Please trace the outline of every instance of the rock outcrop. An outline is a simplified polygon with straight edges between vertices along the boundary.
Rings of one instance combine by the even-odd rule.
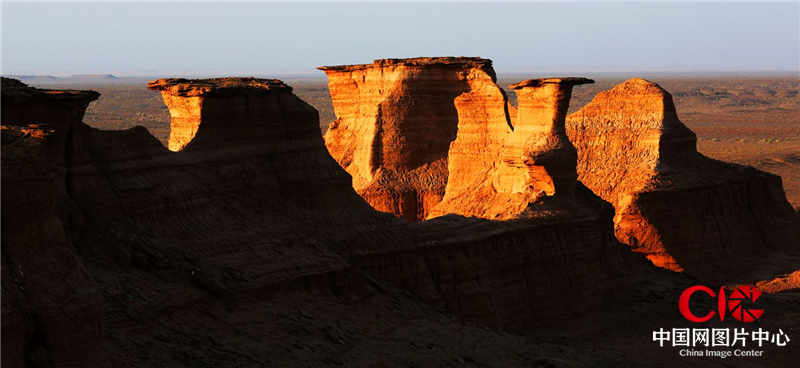
[[[458,57],[436,58],[388,59],[376,60],[371,64],[320,67],[328,76],[330,93],[337,118],[330,126],[325,136],[326,145],[334,158],[353,178],[353,188],[375,208],[412,221],[424,220],[432,207],[441,200],[447,180],[447,156],[450,144],[455,139],[459,121],[454,99],[468,91],[473,79],[495,80],[495,74],[488,59]]]
[[[89,103],[99,98],[100,94],[94,91],[64,90],[52,90],[32,88],[17,80],[3,77],[1,82],[2,86],[2,122],[6,124],[29,124],[33,123],[46,124],[61,127],[76,124],[81,122]]]
[[[3,366],[43,366],[78,367],[90,365],[103,366],[105,361],[102,346],[102,298],[83,261],[75,252],[74,233],[65,230],[73,204],[66,199],[72,172],[64,167],[69,166],[72,135],[79,125],[87,105],[100,96],[94,91],[48,90],[31,88],[17,80],[2,78],[2,283],[3,297],[2,316]]]
[[[369,64],[320,67],[326,72],[337,118],[326,133],[325,142],[332,155],[353,177],[353,188],[375,208],[412,221],[435,217],[450,213],[494,219],[512,219],[543,196],[554,196],[557,186],[570,197],[575,187],[575,153],[564,132],[564,120],[572,86],[592,81],[580,78],[529,80],[514,86],[520,95],[520,115],[523,123],[516,127],[511,126],[506,95],[496,84],[496,76],[488,59],[462,58],[381,59]]]
[[[248,136],[237,136],[241,134],[255,134],[261,136],[273,135],[280,131],[276,126],[279,122],[269,120],[274,117],[281,115],[279,98],[286,92],[291,92],[291,88],[278,80],[247,78],[223,78],[196,80],[191,80],[171,78],[151,81],[148,85],[148,89],[160,91],[171,116],[169,147],[170,151],[182,151],[190,142],[194,145],[214,145],[214,142],[224,142],[232,140],[249,140]],[[306,108],[305,113],[312,114],[316,112]],[[287,112],[288,114],[304,112],[301,110]],[[305,121],[310,118],[298,116]],[[292,116],[285,116],[282,118],[295,118]]]
[[[292,201],[296,205],[335,209],[337,205],[343,206],[336,211],[344,211],[350,207],[353,197],[340,194],[350,192],[350,178],[332,161],[323,144],[318,131],[318,111],[291,93],[292,88],[278,80],[247,78],[217,78],[196,80],[176,79],[163,79],[151,81],[148,85],[149,89],[160,91],[172,117],[169,142],[170,150],[185,152],[187,157],[201,157],[207,161],[211,156],[220,161],[261,154],[264,166],[254,170],[269,171],[268,175],[252,172],[247,175],[271,179],[260,184],[276,199]],[[318,180],[307,180],[312,175]]]
[[[747,278],[757,264],[780,262],[782,251],[797,252],[800,236],[792,208],[786,200],[779,177],[748,167],[725,163],[707,158],[696,152],[696,136],[678,118],[671,95],[656,84],[640,79],[631,79],[607,91],[601,92],[588,104],[567,118],[567,135],[577,148],[579,180],[595,193],[616,206],[615,229],[617,237],[635,251],[643,253],[656,265],[677,271],[684,270],[708,280]],[[785,265],[783,272],[792,270],[792,265]]]
[[[509,87],[519,95],[518,122],[512,126],[508,114],[483,115],[476,119],[469,115],[469,109],[460,115],[465,117],[460,123],[458,136],[452,145],[449,166],[450,174],[444,198],[431,212],[430,218],[451,213],[491,219],[511,219],[521,217],[553,217],[560,211],[569,216],[578,215],[576,208],[581,207],[573,200],[577,177],[575,166],[577,155],[565,132],[565,118],[573,85],[593,82],[584,78],[548,78],[522,81]],[[495,110],[506,103],[497,99],[482,99],[483,104],[495,106]],[[484,107],[482,111],[492,111],[491,107]],[[462,135],[462,123],[465,128]],[[471,162],[467,157],[474,157]]]

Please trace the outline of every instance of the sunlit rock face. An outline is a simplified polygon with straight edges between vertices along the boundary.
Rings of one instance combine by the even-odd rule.
[[[571,142],[577,147],[579,180],[595,193],[616,206],[615,225],[617,238],[635,251],[643,253],[656,265],[678,271],[682,270],[711,279],[720,279],[734,275],[741,277],[752,269],[752,260],[787,251],[796,251],[800,240],[792,209],[785,197],[779,177],[748,167],[725,163],[702,156],[696,149],[696,136],[678,118],[671,95],[656,84],[642,79],[631,79],[607,91],[601,92],[589,104],[567,117],[567,133]]]
[[[513,131],[507,138],[502,152],[503,162],[503,172],[499,174],[495,182],[496,189],[502,192],[520,192],[529,190],[551,196],[557,195],[572,196],[575,189],[577,174],[575,169],[577,158],[576,150],[567,137],[565,129],[565,119],[573,85],[590,83],[594,82],[584,78],[551,78],[528,80],[509,86],[518,96],[517,122],[513,127]]]
[[[458,103],[456,98],[472,91],[480,79],[493,83],[495,76],[489,60],[477,58],[455,57],[388,59],[377,60],[370,64],[320,67],[328,76],[330,93],[337,118],[330,126],[325,136],[325,142],[331,154],[353,178],[353,188],[376,209],[413,221],[426,218],[432,207],[442,199],[448,176],[447,158],[451,143],[456,138],[459,122],[459,111],[455,105],[469,103],[464,97]]]
[[[589,79],[569,77],[528,80],[510,86],[519,96],[518,118],[516,124],[511,125],[506,100],[496,93],[494,99],[485,98],[480,101],[482,108],[465,108],[459,123],[459,134],[451,147],[449,168],[450,176],[443,201],[433,209],[430,218],[450,213],[492,219],[510,219],[524,217],[552,216],[557,212],[564,214],[578,214],[574,210],[581,205],[574,200],[577,175],[575,171],[576,153],[565,132],[565,118],[573,86],[593,82]],[[476,110],[489,112],[476,117],[469,112]]]

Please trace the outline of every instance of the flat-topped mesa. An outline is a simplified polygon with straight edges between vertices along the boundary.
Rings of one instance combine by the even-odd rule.
[[[342,194],[344,190],[351,191],[351,178],[339,167],[326,150],[319,129],[319,116],[316,109],[292,93],[292,88],[279,80],[267,79],[230,77],[207,79],[163,79],[151,81],[148,85],[149,89],[160,91],[171,115],[169,150],[182,152],[181,156],[207,161],[235,161],[256,157],[262,160],[259,177],[266,178],[275,191],[273,201],[288,200],[294,206],[343,208],[350,199]]]
[[[573,85],[593,83],[589,78],[563,78],[531,79],[508,86],[518,95],[518,118],[512,134],[507,138],[503,154],[503,160],[508,169],[497,178],[495,182],[498,191],[515,192],[530,190],[544,193],[549,196],[557,195],[571,197],[574,192],[577,179],[576,165],[578,153],[566,135],[565,120]],[[527,178],[524,172],[518,170],[527,170]]]
[[[678,119],[671,95],[657,84],[638,78],[633,78],[607,91],[600,92],[590,103],[568,117],[567,132],[571,140],[578,148],[579,154],[578,171],[582,182],[603,198],[613,202],[618,201],[617,194],[628,191],[620,186],[625,179],[629,180],[641,171],[648,175],[683,160],[693,160],[699,157],[696,147],[696,135]]]
[[[188,97],[203,96],[213,96],[247,94],[258,94],[267,95],[276,91],[284,91],[291,92],[292,88],[281,81],[276,79],[262,79],[251,77],[224,77],[222,78],[198,79],[170,78],[160,79],[151,81],[147,84],[149,89],[168,93],[171,95]]]
[[[86,109],[91,101],[99,99],[100,93],[87,90],[58,90],[42,89],[31,87],[17,80],[3,77],[1,83],[2,87],[2,114],[1,123],[6,124],[23,125],[39,123],[48,125],[54,128],[69,127],[82,121]],[[57,131],[65,131],[63,128]]]
[[[430,217],[441,216],[449,213],[493,219],[510,219],[520,217],[539,217],[560,211],[565,206],[550,201],[545,205],[535,203],[545,199],[572,199],[575,191],[577,174],[575,169],[577,154],[565,133],[565,118],[573,86],[594,82],[585,78],[566,77],[528,80],[509,86],[519,95],[518,122],[511,128],[508,110],[500,99],[482,99],[482,114],[464,114],[465,119],[459,122],[459,135],[451,146],[449,167],[450,175],[444,200],[432,210]],[[487,112],[498,110],[505,106],[504,114]]]
[[[306,130],[313,128],[313,121],[318,119],[316,110],[292,94],[292,88],[279,80],[267,79],[228,77],[230,78],[192,79],[171,78],[155,80],[148,83],[148,89],[160,91],[171,115],[169,149],[173,151],[182,151],[191,143],[192,148],[216,148],[224,141],[229,143],[249,140],[254,142],[261,137],[276,137],[282,134],[307,134]]]
[[[415,58],[393,58],[377,59],[372,62],[374,63],[366,64],[338,65],[328,66],[322,66],[317,69],[327,72],[330,71],[352,71],[379,68],[387,67],[406,66],[413,66],[417,67],[424,66],[438,66],[445,67],[449,66],[457,68],[492,68],[492,60],[476,57],[417,57]]]
[[[430,208],[441,200],[447,180],[447,153],[458,129],[459,114],[454,103],[457,97],[472,89],[469,82],[476,79],[487,80],[494,85],[495,75],[490,59],[455,57],[388,59],[376,60],[371,64],[320,67],[328,76],[329,88],[337,119],[331,125],[325,135],[325,141],[330,153],[353,178],[353,188],[376,209],[410,220],[423,220],[427,215]]]
[[[684,270],[709,280],[743,276],[753,268],[752,259],[761,259],[777,252],[795,251],[800,239],[792,208],[786,200],[779,177],[747,167],[729,164],[707,158],[696,151],[696,135],[679,120],[670,94],[655,83],[638,78],[629,80],[597,95],[591,102],[567,118],[567,135],[578,151],[578,179],[595,193],[615,206],[615,230],[617,238],[637,251],[645,254],[655,265],[678,271]]]

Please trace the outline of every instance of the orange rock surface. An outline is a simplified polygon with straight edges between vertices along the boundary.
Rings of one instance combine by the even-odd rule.
[[[511,125],[505,98],[501,90],[490,82],[484,81],[483,89],[500,91],[494,99],[484,98],[479,100],[480,111],[495,111],[494,114],[473,115],[469,107],[461,114],[462,105],[456,104],[463,119],[459,121],[459,134],[451,147],[450,174],[443,201],[432,210],[430,217],[441,216],[449,213],[493,219],[509,219],[521,216],[539,216],[541,211],[551,216],[558,210],[565,210],[575,204],[566,205],[574,196],[577,175],[575,171],[576,151],[567,138],[564,125],[572,87],[593,81],[583,78],[550,78],[523,81],[509,87],[519,95],[518,119],[515,125]],[[533,208],[536,202],[540,202],[538,208]]]
[[[696,136],[678,118],[671,95],[656,84],[642,79],[631,79],[607,91],[601,92],[588,104],[567,118],[567,135],[578,149],[578,179],[595,193],[615,206],[615,230],[617,237],[635,251],[643,253],[656,265],[677,271],[686,270],[693,274],[717,280],[735,275],[740,278],[753,269],[752,265],[784,251],[797,251],[800,236],[792,208],[786,200],[779,177],[747,167],[724,163],[703,156],[696,151]]]
[[[431,208],[441,200],[447,180],[447,153],[458,129],[459,115],[453,100],[469,90],[474,79],[494,80],[495,76],[489,60],[477,58],[443,57],[438,58],[390,59],[375,60],[372,64],[319,67],[328,75],[330,93],[337,118],[328,129],[324,139],[329,152],[352,177],[355,190],[375,208],[412,221],[425,219]]]

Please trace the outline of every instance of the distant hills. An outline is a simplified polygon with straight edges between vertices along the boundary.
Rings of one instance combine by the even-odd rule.
[[[73,74],[75,75],[63,76],[41,75],[7,75],[7,77],[17,79],[27,84],[39,85],[40,84],[96,84],[136,82],[149,78],[143,77],[118,77],[112,74]]]
[[[119,78],[111,74],[74,74],[69,77],[70,78],[74,78],[95,79],[110,79],[114,80],[119,79]]]

